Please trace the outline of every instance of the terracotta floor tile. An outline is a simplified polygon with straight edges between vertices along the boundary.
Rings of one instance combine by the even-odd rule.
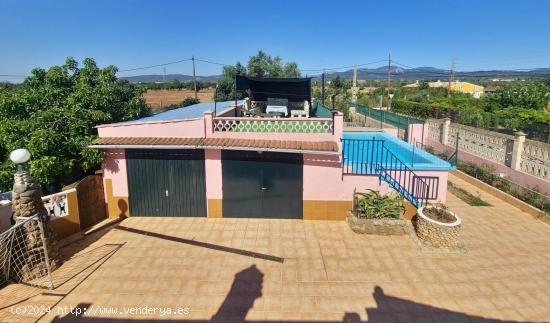
[[[480,196],[494,204],[491,208],[472,207],[451,195],[448,203],[463,219],[462,237],[466,251],[460,254],[430,253],[420,250],[409,236],[392,237],[359,235],[352,232],[344,221],[170,218],[127,218],[120,225],[213,244],[220,248],[207,248],[114,229],[95,237],[93,243],[78,242],[65,249],[67,253],[83,248],[78,255],[109,244],[127,243],[107,261],[88,272],[78,275],[53,292],[70,293],[57,298],[64,307],[81,303],[118,306],[185,305],[193,311],[183,319],[209,319],[227,306],[252,308],[246,311],[247,319],[275,321],[280,320],[341,321],[345,318],[352,322],[356,318],[391,322],[401,320],[428,322],[475,320],[481,318],[505,320],[544,321],[550,316],[550,306],[543,300],[550,299],[550,226],[538,221],[501,201],[481,192]],[[43,295],[46,291],[19,285],[11,285],[0,289],[0,306],[7,300],[29,298],[27,304],[46,304],[56,297]],[[0,309],[0,321],[13,321],[13,315]],[[251,256],[251,252],[284,259],[278,261],[258,256]],[[73,256],[65,266],[78,264],[78,257]],[[450,177],[469,190],[476,189]],[[51,314],[42,321],[54,319]],[[21,316],[19,322],[30,318]]]

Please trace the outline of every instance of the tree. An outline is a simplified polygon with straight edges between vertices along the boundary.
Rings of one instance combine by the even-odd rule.
[[[179,80],[176,79],[167,83],[166,86],[170,89],[179,89],[183,88],[185,84]]]
[[[543,110],[547,108],[550,102],[550,95],[548,86],[542,82],[515,82],[515,83],[501,88],[495,93],[489,96],[488,105],[488,110],[500,109],[501,108],[515,107],[528,109]]]
[[[185,84],[185,87],[189,90],[195,91],[195,85],[193,81],[191,80]],[[204,86],[203,82],[199,81],[196,81],[196,85],[197,91],[199,91],[204,88]]]
[[[235,75],[246,75],[246,68],[238,61],[235,66],[223,66],[222,76],[218,82],[214,98],[217,101],[226,101],[231,100],[235,98]],[[237,98],[242,100],[244,94],[242,93],[237,93]]]
[[[45,186],[46,191],[57,190],[62,184],[66,184],[98,168],[102,160],[101,152],[86,147],[96,136],[95,126],[99,124],[130,120],[147,115],[151,112],[141,96],[145,88],[122,80],[118,80],[116,76],[117,69],[114,65],[99,69],[92,58],[85,58],[81,69],[75,59],[68,57],[64,65],[51,67],[47,70],[36,68],[21,86],[9,89],[0,88],[0,155],[2,159],[0,166],[0,189],[4,191],[11,189],[14,166],[8,158],[9,152],[17,148],[26,147],[33,155],[27,166],[36,181]]]
[[[260,50],[257,54],[250,57],[247,68],[248,72],[248,76],[257,78],[268,77],[274,77],[278,78],[285,77],[300,77],[300,73],[298,66],[295,62],[288,62],[283,65],[282,60],[279,56],[272,58],[271,56]]]
[[[258,78],[267,77],[270,73],[272,68],[271,65],[273,64],[271,56],[267,55],[267,54],[260,50],[256,55],[250,57],[249,59],[247,68],[248,72],[248,76]],[[272,75],[271,75],[273,77],[277,77]]]
[[[331,82],[331,86],[335,89],[333,90],[338,91],[343,88],[344,85],[340,77],[340,75],[336,75],[336,76]]]
[[[250,57],[246,68],[238,62],[237,62],[235,66],[224,66],[222,73],[222,77],[218,80],[215,98],[216,101],[220,101],[233,100],[235,97],[235,75],[244,75],[257,78],[270,77],[275,77],[279,78],[286,77],[291,78],[300,77],[301,73],[296,62],[288,62],[283,65],[281,58],[277,56],[273,58],[269,55],[260,50],[257,54]],[[241,99],[245,97],[246,94],[242,92],[238,92],[236,95],[237,99]]]
[[[182,102],[180,106],[186,107],[192,105],[200,103],[200,100],[196,99],[193,97],[186,97]]]
[[[301,73],[296,62],[287,62],[284,67],[284,76],[286,77],[293,78],[297,78],[301,76]]]
[[[429,82],[424,80],[422,81],[420,81],[419,86],[419,90],[428,90],[429,88]]]

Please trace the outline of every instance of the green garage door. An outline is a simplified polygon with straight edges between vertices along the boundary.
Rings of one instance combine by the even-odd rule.
[[[223,217],[272,218],[303,219],[303,158],[301,154],[276,153],[264,152],[260,154],[255,151],[222,151]]]
[[[202,217],[206,216],[206,200],[204,150],[166,150],[126,149],[126,156],[130,211],[130,216],[195,216]]]

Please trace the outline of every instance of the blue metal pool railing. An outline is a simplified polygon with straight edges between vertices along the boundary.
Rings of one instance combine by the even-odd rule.
[[[384,140],[378,139],[342,139],[344,150],[342,154],[342,173],[350,175],[377,175],[381,183],[382,179],[386,182],[402,196],[415,206],[420,207],[426,204],[429,198],[437,198],[437,190],[430,190],[430,186],[425,179],[417,174],[384,145]],[[430,178],[430,183],[434,186],[438,187],[438,183]]]

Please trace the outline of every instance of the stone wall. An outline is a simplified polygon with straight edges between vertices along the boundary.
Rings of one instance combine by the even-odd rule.
[[[448,141],[447,144],[452,147],[456,146],[457,135],[459,138],[459,149],[470,152],[486,159],[510,166],[514,136],[507,135],[453,123],[449,127]]]
[[[431,140],[453,148],[456,147],[457,138],[459,138],[458,147],[460,151],[466,152],[484,159],[528,174],[544,180],[550,180],[550,144],[531,140],[525,139],[525,134],[518,132],[513,136],[450,122],[450,119],[428,119],[426,123],[428,131],[428,138]]]
[[[351,229],[356,233],[364,234],[385,235],[404,235],[409,233],[409,225],[407,224],[407,220],[401,219],[390,219],[392,218],[374,219],[360,218],[356,216],[351,212],[348,213],[347,221]]]
[[[521,162],[520,166],[522,171],[547,180],[550,180],[550,144],[540,142],[526,139],[523,145],[523,148],[521,156]]]

